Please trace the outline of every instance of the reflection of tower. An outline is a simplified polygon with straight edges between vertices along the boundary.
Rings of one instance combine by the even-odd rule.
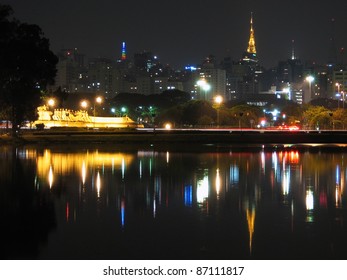
[[[251,210],[249,209],[246,210],[247,219],[249,235],[249,247],[251,253],[252,251],[252,245],[254,229],[255,217],[256,214],[255,209],[253,206]]]
[[[126,53],[126,43],[124,42],[122,42],[122,46],[121,59],[122,61],[126,60],[126,56],[127,58]]]

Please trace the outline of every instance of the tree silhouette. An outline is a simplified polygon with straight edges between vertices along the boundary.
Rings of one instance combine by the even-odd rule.
[[[41,102],[40,98],[45,90],[47,85],[54,83],[54,78],[56,74],[56,65],[59,59],[49,50],[49,40],[45,38],[39,26],[20,22],[12,16],[13,12],[12,8],[7,5],[0,5],[0,100],[3,109],[7,109],[9,113],[8,118],[12,123],[13,132],[15,133],[21,123],[27,119],[32,121],[35,117],[36,108]]]

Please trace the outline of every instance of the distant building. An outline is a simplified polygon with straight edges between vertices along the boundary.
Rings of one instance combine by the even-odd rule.
[[[89,83],[89,90],[97,93],[102,95],[106,98],[114,97],[117,93],[116,86],[116,81],[115,77],[116,77],[115,63],[113,60],[105,58],[95,58],[91,60],[90,59],[88,71]]]
[[[194,70],[192,77],[194,84],[195,89],[192,97],[196,99],[212,101],[216,95],[221,95],[225,101],[226,93],[226,71],[220,67],[215,64],[214,56],[210,55],[204,61],[200,67],[199,66],[195,72]]]
[[[346,100],[346,96],[345,95],[347,92],[347,70],[343,69],[345,68],[341,68],[333,71],[332,83],[333,85],[333,91],[335,94],[335,98],[341,100]]]
[[[71,93],[81,91],[86,91],[88,82],[87,79],[87,73],[86,60],[85,55],[80,53],[76,48],[72,49],[62,49],[57,55],[59,59],[57,66],[57,74],[55,80],[55,86],[56,88],[60,87],[67,92]]]

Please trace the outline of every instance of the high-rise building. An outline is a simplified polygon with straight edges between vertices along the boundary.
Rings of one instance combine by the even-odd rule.
[[[57,73],[55,81],[55,86],[60,88],[65,91],[71,93],[79,91],[85,91],[87,86],[87,70],[85,58],[85,55],[80,53],[77,48],[72,49],[62,49],[57,55],[59,59],[57,66]]]
[[[224,59],[223,64],[222,62],[223,67],[226,71],[226,99],[228,100],[243,99],[243,100],[247,99],[252,98],[252,95],[259,93],[259,78],[263,71],[261,67],[259,66],[256,48],[255,36],[255,32],[253,24],[253,13],[251,13],[250,24],[250,31],[248,43],[247,47],[240,60],[236,62],[232,61],[228,58]]]
[[[226,93],[226,71],[217,66],[214,60],[214,56],[209,55],[205,60],[201,66],[194,73],[192,77],[195,81],[196,93],[194,97],[195,98],[203,100],[207,100],[212,101],[216,95],[221,95],[225,101]]]

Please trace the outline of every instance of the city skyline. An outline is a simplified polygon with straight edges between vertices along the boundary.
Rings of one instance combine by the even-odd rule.
[[[253,13],[254,27],[259,63],[267,68],[276,66],[277,62],[291,58],[294,39],[295,56],[301,59],[314,61],[318,63],[327,63],[331,57],[332,37],[334,39],[338,63],[344,58],[337,51],[346,45],[347,39],[343,32],[347,22],[344,13],[347,3],[340,0],[334,0],[318,5],[312,1],[278,1],[270,0],[259,3],[255,1],[233,1],[217,0],[213,2],[205,0],[176,1],[174,6],[169,7],[157,0],[141,3],[132,0],[122,3],[111,3],[107,0],[93,1],[65,1],[48,1],[34,0],[29,2],[22,0],[3,1],[14,9],[14,17],[23,22],[39,25],[46,36],[50,41],[52,50],[56,52],[64,48],[77,48],[89,57],[121,58],[121,45],[124,40],[127,44],[128,57],[132,58],[134,53],[150,51],[157,55],[163,64],[168,64],[175,68],[181,68],[188,64],[196,64],[212,53],[218,61],[229,56],[235,61],[239,60],[246,49],[249,37],[249,23],[251,12]]]

